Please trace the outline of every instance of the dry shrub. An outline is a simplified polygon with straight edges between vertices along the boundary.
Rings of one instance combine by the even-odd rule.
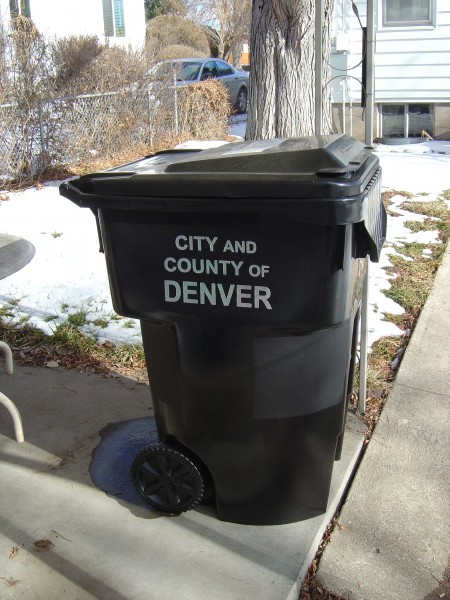
[[[142,52],[115,46],[108,47],[100,46],[100,52],[95,53],[82,69],[75,71],[68,81],[62,95],[75,95],[116,91],[134,85],[138,85],[143,81],[148,68],[145,56]],[[74,55],[74,60],[77,60],[78,51]]]
[[[0,114],[0,175],[27,176],[45,168],[51,160],[43,146],[47,146],[52,134],[50,128],[41,126],[42,121],[41,102],[54,94],[54,74],[51,58],[51,47],[44,37],[40,34],[31,20],[21,15],[11,22],[10,31],[4,31],[2,35],[1,85],[3,94],[2,101],[10,105],[3,107]]]
[[[107,160],[112,156],[141,144],[145,144],[148,137],[148,98],[138,92],[124,91],[119,93],[68,99],[61,105],[61,112],[66,115],[64,126],[64,133],[68,142],[63,154],[65,160],[72,164],[97,159],[100,155]]]
[[[19,16],[11,22],[11,30],[2,36],[2,84],[4,97],[9,102],[18,102],[24,109],[33,106],[38,102],[51,96],[54,91],[54,75],[51,57],[51,47],[47,41],[36,28],[31,20],[23,16]]]
[[[117,106],[111,111],[98,109],[95,129],[91,129],[88,122],[79,124],[81,128],[70,137],[77,140],[72,150],[81,159],[71,162],[72,171],[79,173],[103,169],[134,160],[149,153],[172,148],[184,141],[194,139],[216,139],[231,140],[228,134],[228,120],[230,109],[227,90],[219,81],[209,80],[177,89],[178,105],[178,131],[174,124],[173,107],[162,102],[157,104],[157,109],[152,115],[152,127],[147,143],[136,141],[136,131],[145,130],[145,120],[143,110],[136,104],[133,108],[125,96],[118,98]],[[108,118],[118,119],[114,125],[107,122]]]
[[[6,54],[8,45],[8,41],[6,33],[4,29],[0,26],[0,104],[5,102],[5,79],[7,71],[7,67]]]
[[[71,164],[70,169],[70,174],[79,176],[89,173],[97,172],[109,169],[117,166],[135,161],[156,151],[146,144],[134,144],[134,145],[117,148],[116,152],[112,152],[107,156],[100,154],[94,157],[90,157]],[[168,149],[168,146],[165,146],[161,149]]]
[[[183,87],[179,93],[179,115],[180,133],[200,140],[211,139],[226,139],[228,135],[228,119],[231,113],[231,107],[227,90],[218,80],[208,80]]]
[[[19,18],[14,21],[14,29],[7,39],[7,52],[3,55],[1,83],[5,89],[10,105],[2,108],[0,115],[0,174],[6,182],[14,180],[24,181],[31,177],[41,175],[51,169],[80,164],[82,168],[90,162],[120,163],[130,155],[145,154],[152,150],[171,147],[187,139],[227,139],[230,108],[226,89],[218,81],[208,81],[182,88],[173,87],[173,80],[149,83],[148,70],[148,54],[134,52],[118,47],[100,47],[95,37],[90,36],[66,38],[59,43],[46,41],[28,19]]]
[[[184,18],[174,15],[163,15],[150,20],[147,26],[146,45],[146,51],[152,53],[160,60],[159,55],[170,45],[176,45],[187,46],[198,52],[205,57],[209,56],[210,52],[207,36],[201,27]]]
[[[204,53],[201,52],[189,46],[178,44],[173,44],[161,50],[158,56],[160,61],[183,58],[193,58],[197,57],[200,58],[204,57]]]
[[[56,72],[56,85],[58,90],[65,94],[74,95],[79,92],[81,75],[91,62],[95,58],[101,54],[104,48],[96,35],[72,35],[55,40],[53,47],[53,54]]]

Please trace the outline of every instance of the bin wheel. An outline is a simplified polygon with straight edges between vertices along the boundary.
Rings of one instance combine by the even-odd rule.
[[[202,499],[204,492],[204,484],[202,476],[193,462],[187,457],[178,451],[162,443],[158,443],[147,447],[136,456],[131,468],[131,474],[134,485],[143,498],[154,508],[162,512],[175,513],[180,513],[191,509],[198,505]]]

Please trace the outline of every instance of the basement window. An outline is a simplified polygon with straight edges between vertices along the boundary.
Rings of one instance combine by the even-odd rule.
[[[401,138],[426,137],[426,134],[433,136],[434,129],[433,122],[432,105],[428,104],[381,104],[379,108],[380,137]]]

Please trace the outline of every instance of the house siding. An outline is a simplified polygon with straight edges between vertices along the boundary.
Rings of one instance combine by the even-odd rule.
[[[143,47],[145,40],[145,13],[143,0],[123,0],[124,6],[125,36],[113,36],[105,38],[104,32],[103,9],[102,0],[30,0],[31,18],[38,29],[45,35],[51,37],[63,37],[71,35],[97,35],[100,40],[125,47],[130,46],[137,49]],[[9,0],[0,0],[0,18],[4,25],[10,21]]]
[[[381,0],[376,7],[375,82],[375,102],[450,102],[450,0],[436,0],[436,26],[382,27]],[[361,29],[348,4],[337,0],[334,22],[335,34],[339,34],[347,28],[347,34],[349,38],[347,62],[349,67],[356,64],[362,59],[361,44]],[[366,0],[356,0],[362,24],[366,25]],[[360,98],[360,84],[353,80],[350,84],[352,101]],[[361,67],[347,72],[354,77],[361,78]],[[342,58],[335,54],[332,58],[332,65],[336,65]],[[333,76],[340,74],[334,69]]]
[[[450,129],[449,117],[450,95],[450,0],[435,0],[435,22],[433,26],[417,26],[385,27],[382,23],[382,1],[375,2],[375,104],[404,104],[423,103],[432,105],[434,114],[435,134],[447,136]],[[331,59],[333,80],[332,85],[334,102],[359,104],[361,96],[361,66],[357,64],[362,60],[362,34],[361,29],[349,3],[344,0],[336,0],[334,20],[334,34],[340,48],[348,51],[338,53],[335,46]],[[366,0],[355,0],[363,26],[366,26]],[[339,116],[335,109],[335,120],[340,128],[345,127],[344,115]],[[349,70],[345,72],[336,70],[346,64]],[[346,83],[339,85],[342,80],[347,77]],[[342,45],[342,38],[347,41]]]

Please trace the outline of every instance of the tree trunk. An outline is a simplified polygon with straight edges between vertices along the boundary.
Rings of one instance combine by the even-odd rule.
[[[231,50],[233,65],[235,68],[240,69],[242,68],[241,62],[243,46],[243,38],[238,38],[234,40],[231,46]]]
[[[251,38],[250,83],[249,106],[246,139],[263,139],[277,137],[296,137],[314,134],[314,24],[315,0],[253,0]],[[324,0],[325,11],[323,39],[324,43],[324,82],[329,82],[330,25],[334,0]],[[323,117],[324,133],[331,132],[331,110],[330,85],[324,85],[324,113]]]
[[[324,0],[324,25],[322,37],[323,50],[322,73],[324,85],[322,91],[323,114],[322,115],[322,126],[324,134],[328,134],[333,132],[332,117],[332,98],[331,69],[330,64],[331,56],[331,31],[335,2],[335,0]]]
[[[218,57],[222,59],[226,58],[225,57],[225,38],[222,30],[219,30],[217,36]]]

